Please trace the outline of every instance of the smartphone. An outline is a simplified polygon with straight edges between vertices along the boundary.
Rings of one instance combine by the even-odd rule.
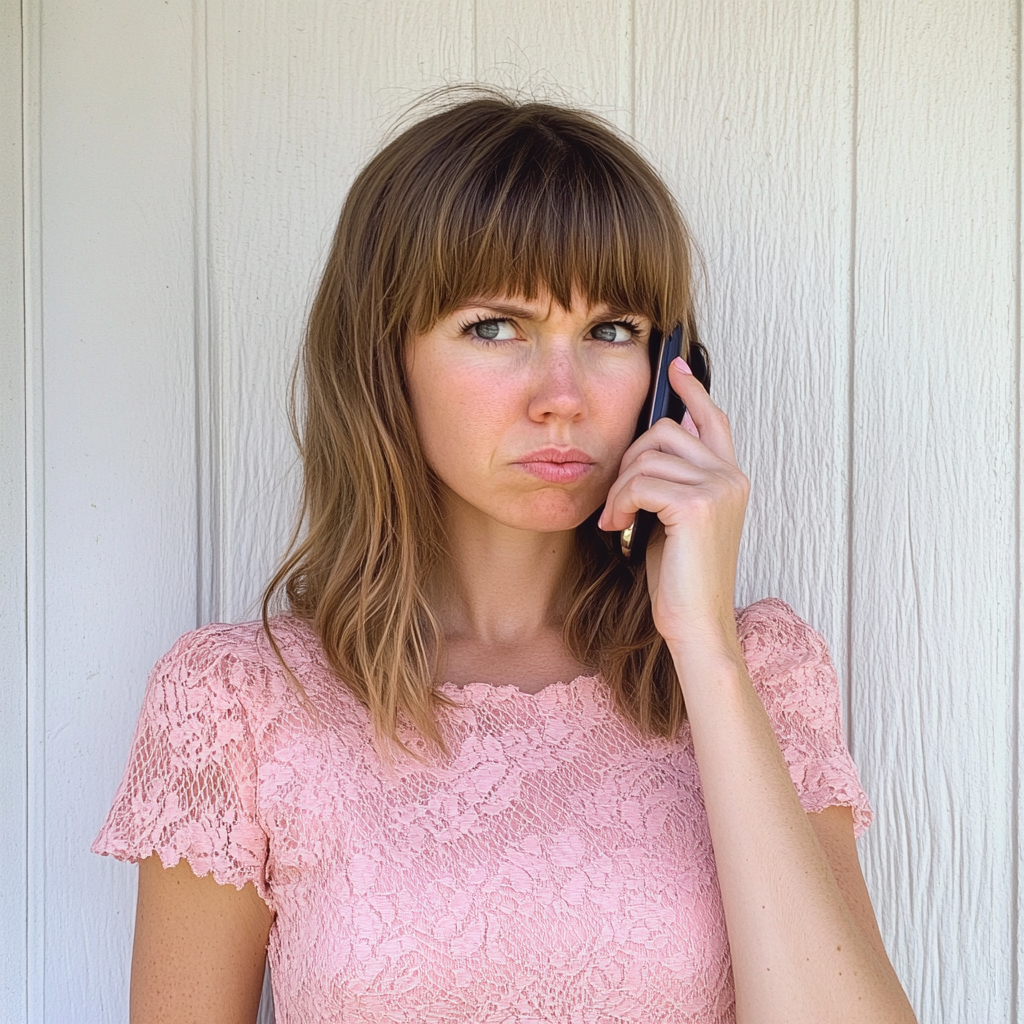
[[[652,331],[649,344],[652,374],[651,387],[638,421],[634,441],[658,420],[667,416],[678,422],[682,421],[686,408],[682,400],[671,387],[668,377],[669,364],[681,354],[683,325],[677,325],[667,336],[656,330]],[[645,557],[648,540],[657,521],[657,515],[642,509],[637,512],[633,524],[620,532],[620,546],[622,555],[629,564],[641,563]]]

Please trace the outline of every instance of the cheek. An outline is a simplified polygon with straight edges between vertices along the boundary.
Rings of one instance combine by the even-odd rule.
[[[604,410],[604,432],[611,445],[624,452],[634,438],[638,418],[648,393],[650,378],[649,364],[645,352],[642,359],[620,368],[603,383],[602,394],[598,407]]]
[[[507,412],[503,405],[507,400],[507,384],[502,388],[500,379],[492,381],[479,372],[449,366],[430,368],[432,372],[414,375],[410,380],[410,395],[414,419],[424,456],[433,470],[446,481],[468,463],[475,464],[485,461],[492,450]]]

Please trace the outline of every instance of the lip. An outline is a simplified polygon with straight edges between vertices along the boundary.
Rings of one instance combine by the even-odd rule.
[[[554,446],[548,446],[528,453],[520,457],[516,463],[536,462],[565,463],[572,462],[590,464],[594,464],[595,460],[587,453],[580,449],[572,447],[561,448]]]
[[[589,454],[577,448],[561,448],[550,446],[525,454],[514,463],[532,475],[549,482],[566,483],[575,481],[588,474],[593,468],[595,461]]]

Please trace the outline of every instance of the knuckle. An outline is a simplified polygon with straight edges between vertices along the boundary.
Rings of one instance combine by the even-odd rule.
[[[641,452],[635,460],[638,467],[643,468],[649,468],[656,462],[660,453],[657,449],[649,448]]]
[[[732,472],[730,481],[733,488],[745,496],[750,493],[750,480],[743,472],[737,469]]]
[[[669,441],[681,425],[667,416],[657,420],[652,429],[659,441]]]
[[[643,486],[643,478],[639,475],[635,475],[630,478],[625,489],[627,497],[635,503],[640,496]]]

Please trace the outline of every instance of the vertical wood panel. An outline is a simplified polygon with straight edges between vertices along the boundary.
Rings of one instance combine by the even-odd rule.
[[[232,619],[254,614],[258,597],[290,530],[295,504],[295,455],[285,416],[287,382],[317,277],[346,190],[396,114],[428,89],[470,77],[472,65],[472,9],[470,0],[439,0],[428,4],[399,0],[368,4],[347,0],[293,0],[287,3],[211,4],[210,68],[211,112],[212,245],[216,326],[222,351],[224,534],[221,541],[223,585],[220,617]]]
[[[686,4],[657,0],[637,6],[636,132],[672,184],[706,261],[702,316],[713,367],[713,395],[731,416],[740,463],[753,482],[737,594],[741,604],[771,593],[787,600],[825,634],[842,676],[846,650],[848,364],[852,135],[853,2],[825,5],[809,0],[780,5],[766,0],[708,0]]]
[[[42,18],[38,7],[23,5],[23,153],[24,281],[25,457],[25,582],[26,718],[25,722],[26,774],[25,864],[27,956],[25,986],[26,1015],[30,1022],[43,1018],[45,1010],[45,923],[46,919],[45,746],[45,459],[42,286],[42,192],[41,169],[42,111]]]
[[[477,3],[475,45],[477,78],[529,96],[584,106],[599,113],[627,132],[632,130],[633,75],[632,0],[591,0],[584,4],[565,3],[560,0],[495,0]]]
[[[27,931],[27,734],[26,537],[27,513],[26,467],[25,265],[24,261],[23,166],[22,22],[20,5],[0,5],[0,122],[0,179],[6,186],[0,193],[0,638],[0,725],[0,879],[0,921],[7,923],[0,948],[0,1019],[15,1024],[27,1021],[28,936]]]
[[[936,0],[895,4],[880,0],[860,0],[853,547],[852,651],[855,740],[878,817],[865,842],[865,862],[884,934],[922,1021],[1002,1021],[1011,1013],[1012,892],[1012,735],[1015,584],[1014,552],[1016,349],[1015,325],[1016,121],[1015,2],[951,4]]]
[[[125,1020],[136,871],[88,851],[120,779],[149,669],[155,660],[195,620],[195,476],[191,226],[191,8],[185,0],[151,6],[123,0],[96,5],[53,1],[42,9],[42,304],[45,423],[45,586],[46,618],[45,786],[45,1014],[35,1007],[32,1024]]]

